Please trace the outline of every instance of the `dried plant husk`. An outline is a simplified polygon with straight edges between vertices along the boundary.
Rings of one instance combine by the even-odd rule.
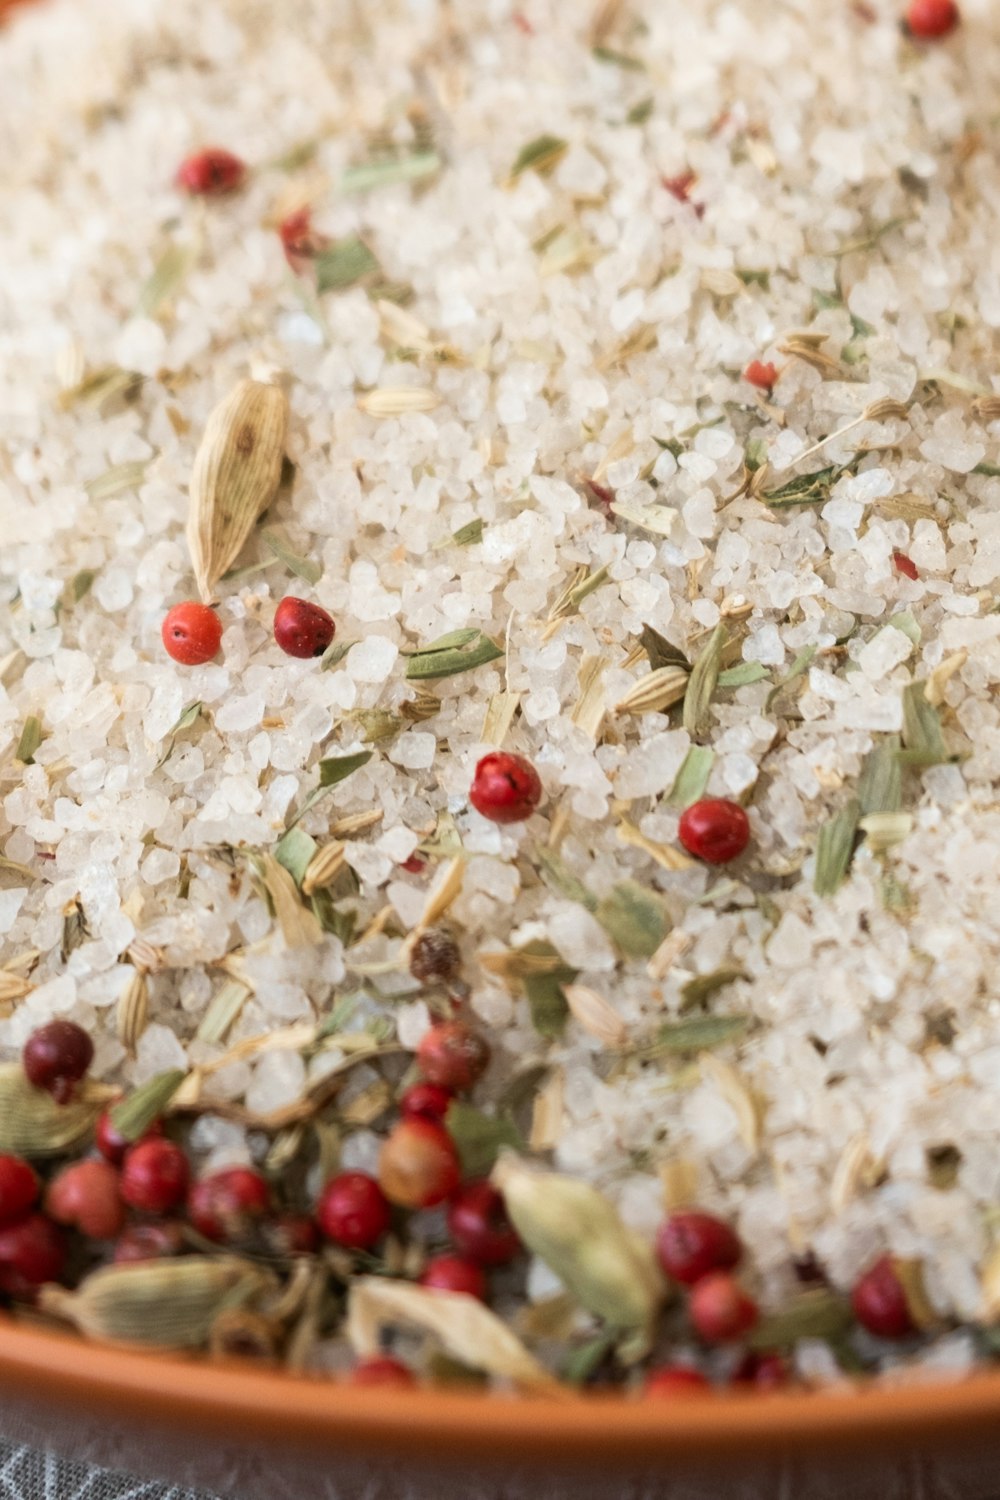
[[[83,1144],[89,1137],[105,1101],[81,1091],[65,1104],[57,1104],[47,1091],[36,1088],[28,1082],[22,1066],[19,1062],[0,1065],[0,1152],[33,1158],[58,1155]]]
[[[209,419],[192,469],[187,537],[195,575],[203,601],[211,602],[216,583],[234,563],[258,518],[273,500],[280,483],[288,425],[288,401],[280,385],[246,378],[215,409]]]
[[[145,973],[141,970],[134,969],[118,1001],[116,1020],[118,1039],[130,1054],[134,1054],[136,1046],[148,1023],[149,1015],[149,988]]]

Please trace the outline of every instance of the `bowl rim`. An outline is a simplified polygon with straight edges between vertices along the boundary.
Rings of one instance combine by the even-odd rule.
[[[0,1348],[0,1379],[7,1390],[125,1423],[231,1436],[300,1449],[386,1450],[440,1460],[443,1455],[557,1463],[608,1458],[611,1452],[651,1463],[684,1457],[726,1463],[754,1454],[775,1457],[784,1451],[835,1451],[881,1444],[918,1448],[1000,1432],[1000,1373],[988,1372],[949,1382],[934,1381],[845,1390],[693,1395],[678,1402],[628,1400],[615,1393],[511,1398],[448,1391],[353,1387],[324,1376],[305,1376],[233,1363],[201,1362],[172,1355],[96,1344],[4,1318]]]

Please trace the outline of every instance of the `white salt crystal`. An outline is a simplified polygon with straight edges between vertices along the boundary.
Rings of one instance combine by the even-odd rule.
[[[872,681],[879,681],[909,657],[914,649],[912,641],[901,631],[890,626],[878,632],[861,648],[857,659],[863,673]]]
[[[349,652],[346,659],[346,668],[355,682],[379,683],[384,681],[390,674],[398,656],[398,647],[386,637],[372,634],[357,643]]]
[[[411,770],[426,769],[433,764],[437,743],[435,735],[429,731],[411,730],[400,735],[393,743],[389,752],[390,759],[399,766]]]
[[[289,1050],[272,1052],[263,1056],[254,1068],[253,1077],[246,1091],[246,1103],[248,1108],[257,1112],[266,1112],[294,1102],[300,1094],[305,1082],[305,1064],[299,1052]]]
[[[399,1005],[395,1012],[398,1038],[401,1044],[411,1051],[415,1051],[423,1037],[430,1028],[433,1019],[425,1002],[419,1000],[412,1003]]]
[[[239,733],[258,728],[264,715],[266,706],[263,694],[259,693],[247,693],[249,694],[229,696],[214,713],[215,726],[219,731]]]
[[[137,1044],[134,1076],[137,1083],[144,1082],[158,1073],[174,1068],[188,1069],[187,1057],[184,1048],[172,1029],[167,1026],[154,1022],[146,1027]]]
[[[0,890],[0,932],[6,933],[11,930],[28,893],[27,887],[14,887],[4,890]]]

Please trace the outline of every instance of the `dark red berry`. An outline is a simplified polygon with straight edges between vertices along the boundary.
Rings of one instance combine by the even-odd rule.
[[[728,1272],[718,1270],[700,1279],[690,1292],[689,1313],[692,1324],[701,1338],[710,1343],[726,1343],[738,1340],[751,1330],[758,1320],[759,1312],[756,1304]]]
[[[535,767],[524,757],[504,751],[494,751],[481,758],[475,768],[469,799],[473,807],[484,817],[499,824],[508,824],[523,821],[531,816],[541,799],[542,785]]]
[[[292,657],[305,659],[322,655],[334,639],[336,627],[333,618],[321,607],[294,596],[287,596],[280,601],[275,614],[273,625],[274,638],[281,650]]]
[[[95,1239],[113,1239],[121,1232],[125,1218],[125,1209],[120,1193],[118,1172],[109,1162],[97,1159],[89,1159],[65,1166],[51,1182],[46,1193],[45,1208],[49,1216],[58,1223],[78,1229],[82,1234]]]
[[[399,1102],[400,1113],[404,1117],[419,1117],[439,1123],[444,1121],[454,1096],[451,1091],[438,1085],[429,1083],[419,1083],[406,1090]]]
[[[314,1253],[319,1247],[319,1232],[314,1221],[308,1215],[289,1213],[278,1216],[272,1223],[265,1226],[265,1238],[275,1253],[285,1258]]]
[[[329,242],[327,237],[313,230],[310,208],[305,206],[288,215],[280,224],[278,230],[286,260],[293,271],[298,275],[307,273],[316,257],[325,249]]]
[[[419,855],[414,854],[401,863],[400,868],[405,872],[409,874],[416,875],[423,873],[426,868],[427,861]]]
[[[94,1048],[90,1037],[78,1024],[67,1020],[57,1019],[47,1023],[30,1034],[23,1050],[22,1061],[25,1074],[31,1084],[48,1091],[58,1103],[67,1103],[72,1096],[75,1084],[84,1077],[92,1061]]]
[[[370,1358],[359,1362],[349,1376],[350,1383],[359,1386],[376,1386],[406,1388],[414,1388],[417,1383],[415,1375],[401,1362],[388,1356]]]
[[[169,1140],[153,1138],[141,1141],[130,1148],[125,1157],[121,1177],[121,1196],[131,1207],[154,1214],[166,1213],[180,1205],[186,1197],[189,1179],[189,1167],[187,1159],[181,1148]]]
[[[443,1202],[455,1191],[460,1179],[460,1168],[456,1149],[450,1135],[440,1125],[418,1117],[409,1117],[396,1125],[382,1146],[379,1161],[379,1183],[386,1197],[393,1203],[408,1209],[427,1208]]]
[[[465,1294],[482,1301],[486,1301],[487,1289],[486,1277],[482,1268],[472,1260],[457,1255],[443,1254],[433,1258],[428,1262],[420,1279],[420,1285],[446,1291]]]
[[[434,1024],[423,1036],[417,1050],[417,1060],[426,1081],[457,1092],[471,1089],[482,1075],[488,1065],[490,1054],[489,1046],[481,1036],[460,1020]]]
[[[115,1246],[113,1257],[114,1263],[131,1263],[166,1258],[179,1254],[184,1247],[183,1229],[179,1223],[167,1220],[161,1223],[139,1224],[127,1226],[120,1235]]]
[[[462,1255],[486,1267],[493,1267],[509,1263],[522,1249],[521,1241],[507,1214],[503,1198],[497,1189],[485,1178],[464,1183],[453,1197],[448,1210],[448,1228],[451,1239]]]
[[[14,1296],[29,1296],[42,1283],[58,1280],[66,1261],[67,1248],[64,1233],[43,1214],[35,1213],[16,1224],[0,1229],[0,1289]]]
[[[917,1332],[903,1284],[899,1277],[893,1256],[885,1255],[875,1261],[856,1283],[851,1294],[852,1307],[859,1323],[870,1333],[885,1339],[904,1339]]]
[[[112,1123],[109,1111],[105,1111],[99,1116],[95,1130],[95,1145],[103,1157],[113,1165],[120,1166],[124,1159],[126,1153],[135,1142],[131,1141],[119,1132]],[[163,1127],[161,1121],[155,1121],[141,1136],[143,1140],[162,1135]]]
[[[723,1221],[707,1213],[685,1210],[673,1213],[659,1228],[656,1241],[657,1254],[662,1268],[669,1277],[685,1285],[692,1285],[711,1272],[732,1269],[740,1262],[743,1248],[734,1231]]]
[[[184,666],[195,666],[210,662],[218,652],[222,638],[222,624],[214,610],[198,601],[185,601],[172,607],[165,617],[161,627],[161,636],[167,655]]]
[[[383,1191],[374,1179],[360,1172],[343,1172],[327,1182],[320,1195],[316,1208],[316,1220],[322,1233],[337,1244],[354,1249],[369,1249],[383,1236],[390,1224],[391,1211]]]
[[[737,858],[745,849],[749,841],[750,827],[746,812],[740,805],[728,799],[716,798],[704,798],[687,807],[680,819],[678,829],[679,840],[688,853],[710,864],[722,864]]]
[[[0,1227],[5,1227],[23,1219],[37,1200],[39,1189],[38,1179],[32,1167],[19,1157],[12,1155],[0,1155]]]
[[[919,572],[915,563],[905,554],[899,551],[893,551],[892,557],[893,564],[898,571],[908,578],[915,581],[919,579]]]
[[[242,160],[224,148],[208,147],[193,153],[184,159],[177,171],[175,181],[177,186],[190,195],[199,196],[212,196],[225,194],[241,186],[247,176],[247,167]]]
[[[905,21],[906,28],[913,37],[923,40],[935,40],[946,36],[958,26],[960,19],[959,9],[954,0],[909,0]]]
[[[662,176],[661,181],[664,188],[679,202],[686,203],[690,202],[690,192],[696,180],[696,174],[690,169],[686,169],[673,177]]]
[[[644,1394],[657,1397],[682,1398],[694,1395],[711,1388],[711,1384],[705,1375],[692,1367],[683,1365],[661,1367],[649,1372],[643,1387]]]
[[[188,1195],[188,1215],[194,1228],[208,1240],[231,1243],[244,1237],[255,1223],[267,1215],[271,1207],[271,1192],[268,1183],[258,1172],[246,1167],[234,1167],[221,1170],[194,1183]]]
[[[781,1354],[775,1352],[759,1353],[750,1352],[742,1358],[731,1376],[731,1383],[738,1386],[751,1386],[755,1389],[764,1391],[780,1389],[788,1384],[790,1379],[790,1370],[787,1362]]]
[[[422,984],[442,983],[447,984],[458,977],[461,967],[461,957],[458,945],[453,937],[445,930],[432,928],[419,933],[410,950],[409,966],[412,977]]]
[[[765,363],[759,360],[753,360],[746,368],[744,372],[744,378],[749,383],[761,389],[770,391],[777,380],[778,372],[774,364],[769,362]]]

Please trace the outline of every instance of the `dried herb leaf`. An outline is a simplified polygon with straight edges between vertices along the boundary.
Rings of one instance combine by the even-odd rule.
[[[96,405],[101,409],[102,414],[118,399],[129,402],[137,394],[145,377],[137,372],[124,369],[118,366],[105,366],[89,373],[76,385],[60,393],[58,403],[60,410],[68,410],[78,403]]]
[[[753,684],[761,680],[769,675],[768,669],[761,662],[743,662],[738,665],[720,672],[716,683],[719,688],[733,689]]]
[[[484,530],[484,524],[482,520],[477,518],[452,533],[449,539],[454,545],[465,546],[477,544],[482,541]]]
[[[569,1011],[563,986],[575,980],[578,971],[565,963],[554,947],[544,940],[533,940],[517,951],[520,955],[551,959],[557,965],[547,972],[524,974],[522,982],[528,1002],[534,1029],[543,1037],[552,1038],[562,1034]]]
[[[374,752],[369,749],[342,756],[323,759],[319,762],[320,784],[306,796],[289,821],[289,828],[298,822],[325,794],[331,788],[365,765],[371,759]]]
[[[952,759],[945,746],[938,709],[928,699],[926,693],[927,681],[921,680],[912,683],[905,688],[902,695],[903,723],[902,739],[905,749],[900,758],[905,765],[930,766],[947,763]]]
[[[776,489],[763,492],[760,498],[773,508],[780,508],[803,504],[823,504],[829,497],[832,486],[842,470],[841,466],[831,465],[816,471],[798,476]]]
[[[655,102],[651,96],[638,103],[629,110],[626,116],[626,122],[631,125],[642,125],[649,119],[653,112]]]
[[[520,694],[504,691],[492,695],[488,702],[480,737],[483,743],[501,747],[512,724],[520,703]]]
[[[732,967],[721,967],[715,970],[696,976],[684,984],[680,990],[681,1010],[685,1011],[705,1004],[714,994],[738,980],[747,978],[746,974],[740,969]]]
[[[424,180],[437,174],[442,169],[442,159],[437,152],[423,150],[412,154],[388,157],[348,168],[341,177],[340,190],[343,194],[350,194],[396,183]]]
[[[802,1339],[818,1339],[827,1341],[841,1337],[851,1325],[852,1317],[848,1303],[829,1290],[818,1289],[804,1292],[789,1299],[781,1310],[765,1315],[747,1340],[753,1349],[770,1350],[788,1348]]]
[[[572,1351],[563,1363],[560,1372],[562,1379],[569,1384],[576,1386],[585,1385],[596,1372],[614,1348],[619,1336],[617,1331],[611,1330],[597,1335]]]
[[[624,955],[637,958],[650,958],[669,931],[670,923],[663,902],[654,892],[633,881],[624,881],[617,884],[608,895],[601,900],[595,909],[595,916]]]
[[[680,667],[691,672],[691,663],[683,651],[670,642],[650,625],[643,624],[640,637],[641,645],[647,656],[651,669],[655,670],[667,667]]]
[[[236,980],[227,980],[212,999],[202,1018],[197,1031],[199,1040],[212,1046],[224,1042],[229,1032],[239,1017],[252,991],[248,986]]]
[[[90,591],[97,575],[95,570],[83,569],[73,576],[70,585],[70,595],[74,604],[78,604]]]
[[[533,170],[541,175],[545,175],[553,170],[568,149],[568,142],[562,139],[549,134],[542,134],[525,145],[518,154],[512,166],[508,181],[510,185],[527,170]]]
[[[196,244],[182,244],[175,241],[169,244],[162,253],[152,273],[140,291],[137,303],[137,311],[140,316],[154,318],[168,301],[173,298],[196,263],[200,251]]]
[[[855,798],[821,826],[817,841],[814,880],[814,889],[818,895],[827,896],[834,894],[845,878],[853,855],[861,812],[861,803]]]
[[[727,640],[727,626],[721,621],[714,629],[693,667],[684,701],[683,726],[693,738],[698,738],[704,733],[708,723],[710,706],[716,687],[723,654]]]
[[[670,805],[684,809],[700,799],[705,793],[714,763],[714,752],[707,747],[691,746],[682,762],[666,800]]]
[[[202,701],[194,701],[186,706],[178,719],[168,733],[166,747],[156,765],[156,769],[160,769],[169,759],[174,750],[177,737],[184,733],[196,723],[205,708]]]
[[[294,824],[274,847],[274,857],[292,876],[296,884],[301,888],[307,870],[319,847],[316,841]]]
[[[574,874],[556,852],[546,847],[540,847],[536,853],[541,872],[548,883],[564,896],[583,905],[591,912],[597,908],[597,899],[581,879]]]
[[[269,550],[296,576],[313,585],[319,582],[323,572],[321,564],[296,554],[280,534],[272,530],[265,530],[262,535]]]
[[[604,566],[589,574],[586,568],[581,568],[559,596],[550,610],[548,619],[551,624],[576,613],[584,599],[608,582],[610,575],[610,567]]]
[[[126,462],[112,466],[99,475],[85,483],[84,487],[91,501],[99,502],[107,500],[133,489],[137,489],[143,482],[150,459]]]
[[[290,947],[306,946],[319,942],[322,937],[322,930],[311,908],[304,905],[297,886],[290,873],[269,852],[253,853],[250,859],[266,891],[286,944]]]
[[[360,238],[352,236],[329,246],[320,251],[313,260],[316,277],[316,288],[320,294],[330,291],[347,290],[379,269],[378,260]]]
[[[470,1295],[422,1287],[383,1277],[355,1277],[350,1286],[346,1327],[347,1336],[358,1356],[372,1356],[382,1352],[383,1330],[398,1326],[415,1326],[437,1337],[448,1353],[469,1367],[506,1379],[527,1390],[550,1391],[558,1388],[557,1382],[516,1337],[507,1324]]]
[[[129,1141],[138,1140],[160,1118],[187,1075],[182,1069],[170,1069],[155,1075],[137,1088],[126,1098],[112,1107],[110,1114],[111,1122],[115,1129]]]
[[[604,46],[597,46],[592,49],[592,55],[597,61],[611,65],[617,66],[627,71],[645,72],[645,65],[640,59]]]
[[[749,1028],[750,1018],[744,1015],[729,1014],[716,1016],[710,1015],[693,1016],[682,1021],[663,1023],[653,1038],[636,1050],[645,1058],[673,1055],[694,1055],[742,1037]]]
[[[787,674],[777,682],[768,695],[765,704],[765,709],[769,711],[773,703],[782,690],[805,673],[810,667],[818,649],[817,644],[811,644],[799,652],[793,662]]]
[[[64,963],[68,956],[85,942],[90,933],[85,914],[79,904],[78,900],[74,898],[64,911],[63,929],[60,953]]]
[[[857,798],[861,816],[895,812],[900,808],[902,797],[902,782],[899,758],[900,739],[894,735],[888,737],[865,756],[857,788]]]
[[[15,752],[15,759],[26,765],[34,764],[34,756],[41,744],[43,739],[41,720],[38,716],[30,715],[25,720]]]
[[[320,670],[329,670],[337,666],[344,658],[353,646],[358,643],[357,639],[346,639],[339,641],[335,641],[326,649],[320,661]]]
[[[456,1100],[449,1107],[445,1123],[458,1151],[464,1176],[477,1177],[489,1174],[502,1147],[509,1147],[519,1151],[524,1149],[524,1143],[518,1130],[511,1120],[502,1116],[489,1116],[471,1105]]]
[[[440,678],[465,672],[503,657],[505,651],[490,638],[477,629],[469,636],[464,632],[455,632],[454,636],[464,636],[461,644],[445,646],[439,642],[410,655],[407,665],[406,676],[408,680],[427,680]],[[441,641],[447,641],[450,637],[443,637]]]

